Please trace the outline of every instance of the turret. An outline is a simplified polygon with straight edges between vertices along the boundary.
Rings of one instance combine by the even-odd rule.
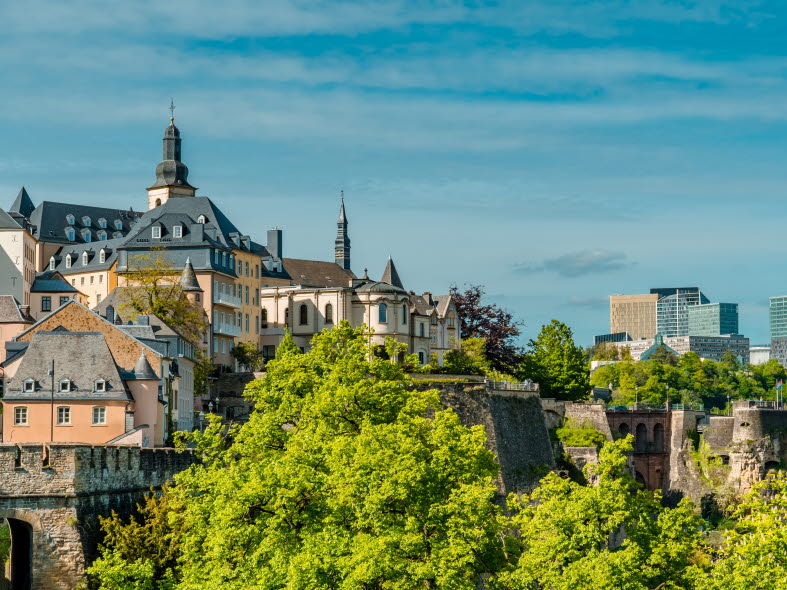
[[[188,181],[188,168],[181,160],[181,141],[180,132],[174,123],[174,115],[170,119],[170,124],[165,130],[163,141],[163,158],[156,168],[156,178],[154,184],[148,189],[148,210],[152,209],[165,203],[169,198],[180,197],[191,197],[195,195],[196,188],[190,185]]]
[[[341,193],[341,202],[339,218],[337,224],[338,228],[335,243],[335,262],[346,270],[351,270],[350,253],[350,241],[347,230],[348,228],[348,223],[345,210],[343,190]]]

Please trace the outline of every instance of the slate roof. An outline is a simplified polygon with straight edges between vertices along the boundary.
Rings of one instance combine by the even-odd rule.
[[[427,301],[427,299],[423,296],[411,293],[410,302],[411,300],[411,312],[421,315],[428,316],[434,312],[436,313],[435,307]]]
[[[51,361],[55,360],[54,380],[55,384],[54,402],[70,400],[133,401],[121,378],[120,372],[114,361],[103,335],[98,332],[72,332],[64,331],[38,332],[34,334],[15,374],[9,382],[4,396],[4,400],[51,400],[51,377],[48,373]],[[23,392],[23,381],[29,378],[35,379],[36,384],[34,393]],[[103,393],[94,392],[94,382],[98,379],[104,379],[107,383],[107,391]],[[59,392],[58,382],[64,378],[70,379],[72,391],[66,392]]]
[[[0,229],[12,229],[16,230],[21,228],[20,224],[16,221],[7,213],[4,210],[0,209]]]
[[[404,289],[404,287],[391,257],[389,257],[386,267],[380,280],[381,282],[389,284],[400,289]]]
[[[35,207],[24,186],[23,186],[17,196],[9,210],[9,211],[18,213],[24,217],[29,218],[35,209]]]
[[[96,240],[97,232],[104,229],[111,238],[117,231],[125,237],[131,231],[134,220],[139,218],[141,214],[132,210],[125,210],[63,203],[44,201],[30,214],[30,221],[34,228],[33,236],[39,241],[71,244],[80,243],[86,243],[81,230],[86,229],[82,221],[85,216],[90,217],[90,226],[92,241]],[[75,240],[69,240],[65,231],[68,226],[75,229]],[[71,227],[68,223],[67,217],[70,213],[75,217],[75,223]],[[103,218],[107,221],[107,228],[101,228],[98,221]],[[115,222],[120,220],[120,229],[116,229]]]
[[[20,305],[12,295],[0,295],[0,323],[34,323],[31,317],[23,315],[20,309]]]
[[[307,260],[288,258],[282,258],[282,273],[263,272],[263,277],[283,278],[291,280],[293,284],[308,287],[349,287],[352,280],[356,278],[351,270],[346,270],[334,262]]]
[[[79,291],[61,276],[62,275],[57,271],[48,270],[37,274],[35,279],[31,288],[31,292],[51,293],[68,292],[76,293]]]
[[[433,296],[439,316],[444,317],[448,311],[452,299],[451,295],[439,295],[437,296]]]
[[[75,243],[61,247],[53,256],[55,263],[55,269],[65,275],[110,269],[117,259],[117,248],[124,242],[126,238],[120,238],[86,243]],[[72,254],[72,266],[67,268],[66,256]],[[105,263],[100,263],[100,254],[101,249],[105,250]],[[88,265],[83,264],[83,252],[88,252]]]

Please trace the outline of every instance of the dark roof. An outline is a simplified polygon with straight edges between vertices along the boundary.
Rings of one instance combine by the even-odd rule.
[[[81,230],[90,229],[91,233],[91,239],[95,241],[97,232],[104,229],[110,237],[118,232],[124,236],[128,234],[132,227],[134,220],[139,218],[141,214],[130,210],[126,210],[44,201],[33,211],[29,219],[34,228],[34,237],[40,241],[72,244],[85,243],[85,238]],[[69,240],[66,235],[66,230],[69,226],[75,229],[75,240]],[[74,215],[75,223],[71,226],[66,218],[69,214]],[[99,225],[99,219],[106,219],[107,227],[102,229]],[[90,217],[90,224],[87,228],[83,223],[83,217]],[[120,221],[120,230],[116,226],[116,221]]]
[[[0,229],[21,229],[22,226],[7,213],[4,210],[0,209]]]
[[[263,274],[268,276],[285,278],[291,280],[293,284],[308,287],[349,287],[352,280],[356,278],[352,271],[343,269],[340,265],[334,262],[307,260],[288,258],[282,258],[283,273],[271,273],[267,271]]]
[[[35,209],[35,207],[24,186],[23,186],[18,194],[9,211],[18,213],[24,217],[29,218]]]
[[[23,315],[20,309],[20,305],[12,295],[0,295],[0,323],[32,323],[33,321],[31,317]]]
[[[341,203],[340,212],[338,220],[338,223],[343,224],[347,224],[348,222],[345,211],[344,196],[342,192]]]
[[[100,241],[67,245],[62,246],[52,257],[55,261],[55,269],[64,275],[94,271],[106,270],[110,269],[117,259],[117,248],[124,242],[126,238],[119,238]],[[100,264],[100,252],[103,248],[105,252],[105,262]],[[67,265],[66,258],[70,253],[72,257],[72,264],[70,269]],[[87,265],[83,264],[83,252],[88,252],[88,260]]]
[[[80,399],[133,401],[127,391],[103,335],[98,332],[72,332],[61,330],[52,332],[38,332],[34,334],[18,369],[8,384],[4,398],[17,400],[32,399],[48,399],[52,396],[49,369],[53,358],[55,363],[54,379],[56,386],[54,397],[55,401]],[[72,392],[59,392],[57,385],[64,377],[72,382]],[[94,392],[94,382],[98,379],[104,379],[107,383],[107,390],[104,394]],[[23,381],[30,378],[36,381],[35,391],[31,393],[23,393]]]
[[[355,288],[356,292],[381,293],[404,294],[408,293],[402,288],[380,281],[368,281]]]
[[[400,289],[405,289],[400,279],[397,271],[392,259],[389,257],[387,264],[380,281],[391,285]]]
[[[158,377],[146,357],[143,350],[135,366],[133,373],[129,372],[126,376],[126,379],[141,380],[158,380]]]
[[[165,130],[163,141],[163,150],[162,161],[156,166],[156,178],[153,187],[172,186],[176,186],[188,188],[194,188],[188,182],[188,168],[181,160],[181,141],[180,132],[174,123],[174,117],[170,117],[170,124]]]
[[[67,281],[63,277],[58,271],[53,271],[49,270],[37,274],[35,279],[31,288],[31,292],[71,292],[75,293],[79,291]]]
[[[411,311],[418,314],[427,316],[434,312],[435,312],[435,307],[431,304],[427,300],[424,296],[416,295],[411,293],[410,302],[411,300]]]
[[[180,284],[183,291],[189,291],[202,292],[203,290],[198,283],[197,278],[189,258],[187,258],[180,280]]]

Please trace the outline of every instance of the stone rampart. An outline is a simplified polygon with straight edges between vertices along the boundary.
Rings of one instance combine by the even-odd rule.
[[[728,449],[733,440],[733,433],[735,420],[735,416],[710,416],[708,419],[708,424],[703,433],[704,439],[712,450],[724,450]]]
[[[606,410],[604,404],[592,403],[581,403],[565,402],[565,419],[574,423],[578,428],[587,425],[592,427],[601,432],[609,440],[613,439],[609,421],[606,414]]]

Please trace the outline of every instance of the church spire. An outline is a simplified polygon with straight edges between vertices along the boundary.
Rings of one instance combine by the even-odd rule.
[[[188,168],[181,160],[181,139],[179,130],[174,123],[174,102],[170,107],[171,113],[170,124],[165,130],[163,140],[163,151],[162,160],[156,168],[156,178],[154,183],[148,190],[148,208],[152,209],[162,204],[172,197],[194,196],[196,189],[188,183]]]
[[[351,270],[350,259],[350,240],[348,234],[348,221],[346,216],[343,191],[341,191],[341,202],[339,218],[337,224],[338,228],[335,243],[335,262],[346,270]]]

